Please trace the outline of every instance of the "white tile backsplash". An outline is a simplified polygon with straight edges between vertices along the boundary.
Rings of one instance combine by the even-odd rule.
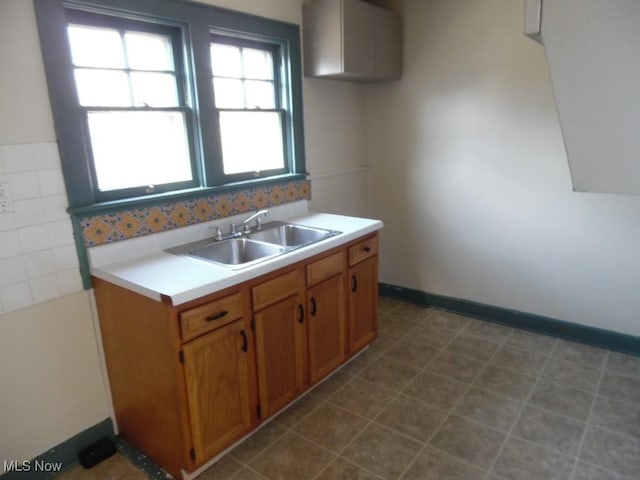
[[[21,247],[22,254],[28,254],[50,248],[49,233],[46,225],[42,224],[29,227],[26,227],[19,229],[19,236]]]
[[[11,197],[12,201],[16,201],[36,198],[41,196],[41,191],[39,178],[37,172],[17,172],[7,174],[7,179],[9,184]]]
[[[31,144],[0,145],[0,181],[8,182],[12,203],[12,212],[0,214],[0,315],[61,296],[83,290],[83,286],[70,218],[67,212],[68,204],[57,142],[44,142]]]
[[[56,269],[57,271],[61,271],[80,267],[79,266],[79,262],[76,250],[75,245],[65,245],[67,246],[58,247],[53,249],[53,252]]]
[[[60,294],[64,295],[80,291],[84,288],[83,287],[82,278],[80,274],[79,268],[62,271],[57,273],[58,281],[60,289]]]
[[[0,231],[5,231],[10,230],[16,228],[15,215],[13,211],[8,213],[0,213]]]
[[[53,299],[60,296],[60,287],[58,281],[58,275],[55,273],[30,280],[29,282],[33,303],[39,303]]]
[[[74,243],[74,241],[71,221],[67,219],[53,222],[47,223],[47,227],[49,234],[49,238],[51,246],[54,247],[72,244]]]
[[[56,266],[53,251],[51,250],[44,250],[42,251],[24,255],[24,262],[27,270],[28,278],[32,279],[54,274],[56,270]]]
[[[2,302],[4,311],[6,313],[23,308],[27,307],[33,304],[30,286],[28,282],[19,282],[21,283],[16,283],[6,286],[0,287],[0,301]]]
[[[61,164],[57,142],[50,142],[48,143],[39,143],[31,145],[31,149],[35,167],[38,170],[52,169],[61,167]]]
[[[57,220],[62,220],[69,219],[69,214],[67,213],[68,203],[66,194],[59,195],[48,196],[44,199],[45,217],[47,222],[51,222]]]
[[[5,286],[27,280],[27,270],[25,264],[24,257],[20,256],[1,260],[0,261],[0,286]]]
[[[4,259],[14,257],[20,255],[22,252],[20,244],[20,238],[17,231],[13,230],[8,231],[0,232],[0,259]]]
[[[4,163],[4,168],[7,173],[30,171],[36,170],[35,164],[32,152],[32,148],[31,144],[15,144],[0,146]]]
[[[35,198],[33,199],[13,201],[13,206],[15,217],[16,226],[20,227],[36,225],[45,223],[45,214],[42,199],[40,198]]]
[[[37,175],[41,192],[43,196],[60,195],[65,193],[65,186],[61,168],[42,170],[37,172]]]

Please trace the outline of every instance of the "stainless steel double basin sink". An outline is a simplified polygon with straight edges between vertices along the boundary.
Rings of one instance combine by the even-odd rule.
[[[253,230],[249,233],[237,237],[221,240],[205,239],[165,250],[176,255],[198,258],[230,269],[241,269],[311,244],[342,233],[338,231],[280,222],[270,222],[265,224],[258,230]]]

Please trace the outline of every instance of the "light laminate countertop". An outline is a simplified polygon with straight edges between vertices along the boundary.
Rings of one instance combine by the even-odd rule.
[[[340,231],[342,233],[311,245],[300,248],[242,269],[233,270],[193,258],[166,253],[163,249],[207,237],[187,239],[183,237],[180,243],[172,245],[166,242],[146,242],[142,239],[126,240],[121,243],[131,242],[136,247],[96,247],[96,252],[101,249],[100,255],[92,255],[90,251],[91,275],[159,301],[168,299],[175,306],[257,277],[308,258],[344,244],[382,228],[383,224],[378,220],[322,213],[305,212],[288,218],[278,218],[292,223]]]

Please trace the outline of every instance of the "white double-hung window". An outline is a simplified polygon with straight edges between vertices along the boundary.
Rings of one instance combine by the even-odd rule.
[[[299,31],[297,26],[191,2],[172,0],[34,0],[43,56],[70,204],[73,208],[104,208],[104,204],[135,204],[170,198],[195,198],[220,190],[240,189],[262,183],[295,180],[305,178]]]
[[[105,20],[89,16],[70,15],[70,21],[67,28],[77,97],[87,137],[93,179],[99,193],[119,192],[135,196],[137,189],[147,193],[193,185],[195,178],[190,146],[188,122],[189,109],[185,104],[183,87],[179,73],[181,69],[180,53],[175,47],[175,31],[131,22]]]
[[[286,167],[285,154],[283,146],[285,142],[283,123],[287,112],[282,107],[278,91],[279,85],[277,66],[279,62],[278,50],[265,44],[215,36],[211,45],[211,58],[215,106],[219,114],[223,167],[226,176],[243,176],[250,175],[255,177],[284,172]],[[254,133],[249,142],[244,132],[248,129]]]

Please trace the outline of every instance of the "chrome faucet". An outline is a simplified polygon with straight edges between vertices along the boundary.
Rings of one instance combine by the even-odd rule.
[[[261,215],[268,216],[269,213],[267,209],[262,209],[254,213],[249,217],[242,222],[241,227],[241,231],[246,234],[250,233],[251,229],[249,224],[252,220],[256,219],[257,225],[257,229],[260,229],[262,225],[262,220]]]

